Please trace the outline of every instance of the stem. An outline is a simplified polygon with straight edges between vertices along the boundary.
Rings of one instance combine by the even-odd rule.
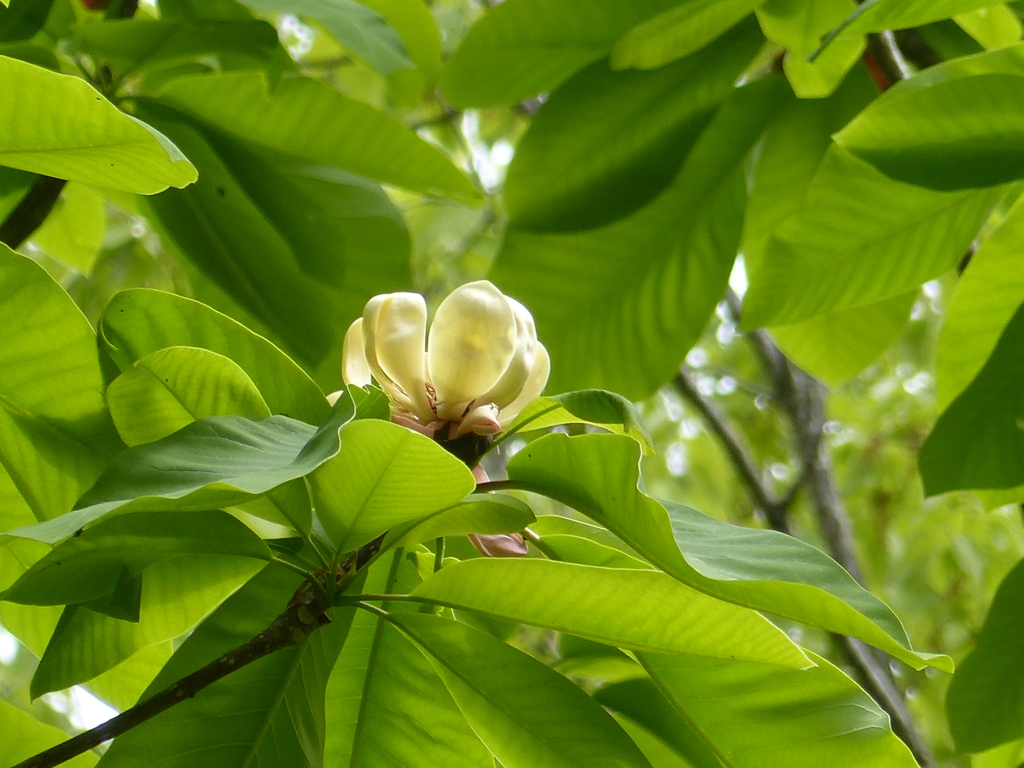
[[[66,180],[40,175],[25,197],[0,226],[0,241],[13,250],[23,244],[41,225],[53,209],[66,183]]]
[[[85,732],[19,763],[11,768],[52,768],[120,735],[189,698],[235,671],[273,653],[303,640],[330,621],[325,612],[326,605],[315,591],[306,590],[260,634],[197,671],[97,727]]]
[[[442,537],[437,537],[435,544],[434,572],[436,573],[442,569],[445,551],[445,539]]]
[[[476,493],[483,493],[492,491],[511,490],[521,490],[528,491],[532,490],[532,486],[528,483],[511,480],[505,480],[501,481],[491,481],[477,484]]]

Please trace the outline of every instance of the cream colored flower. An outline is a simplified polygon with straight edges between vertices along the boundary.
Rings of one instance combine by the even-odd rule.
[[[345,383],[362,386],[374,379],[391,399],[393,414],[425,427],[451,423],[450,438],[473,432],[482,435],[493,434],[508,426],[529,402],[541,394],[551,369],[548,354],[537,338],[533,318],[522,304],[504,295],[487,280],[462,285],[442,301],[427,333],[427,312],[424,297],[414,293],[395,293],[376,296],[367,303],[362,317],[350,326],[343,341],[342,370]]]

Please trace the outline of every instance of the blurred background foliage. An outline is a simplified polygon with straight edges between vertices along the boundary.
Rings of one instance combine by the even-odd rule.
[[[308,246],[327,253],[340,237],[371,268],[363,298],[379,290],[415,289],[434,303],[460,283],[489,275],[509,220],[502,188],[515,151],[543,99],[530,97],[511,106],[456,109],[442,101],[429,82],[490,5],[482,0],[430,0],[425,6],[436,25],[436,38],[401,16],[408,2],[366,2],[390,20],[419,67],[393,69],[341,40],[328,15],[302,9],[314,3],[207,1],[204,16],[264,20],[274,27],[286,57],[271,39],[264,64],[269,71],[293,68],[391,116],[440,149],[475,182],[482,199],[460,201],[385,186],[386,198],[374,198],[373,186],[355,179],[331,180],[330,197],[314,176],[306,178],[306,193],[324,205],[321,240]],[[934,373],[937,339],[955,275],[926,283],[883,354],[854,376],[830,387],[824,432],[868,587],[895,609],[918,648],[962,659],[971,648],[999,583],[1024,554],[1021,506],[962,491],[925,500],[917,470],[917,453],[937,416]],[[200,299],[248,324],[301,358],[327,392],[338,387],[338,337],[325,340],[323,360],[298,348],[287,328],[274,328],[177,251],[165,230],[174,215],[153,216],[154,201],[71,183],[48,221],[19,250],[37,260],[60,282],[94,323],[114,293],[132,287],[157,288]],[[801,468],[790,427],[754,354],[724,303],[686,357],[686,366],[699,392],[718,406],[749,443],[764,470],[766,484],[781,497],[798,481]],[[673,386],[665,386],[640,404],[657,450],[644,464],[647,491],[731,522],[766,528],[734,466],[697,411]],[[965,766],[970,758],[955,757],[942,706],[948,675],[913,672],[897,664],[894,668],[917,724],[942,766]],[[68,31],[99,16],[73,0],[54,0],[47,21],[31,39],[42,51],[55,44],[61,67],[91,67],[87,38]],[[0,634],[0,696],[25,708],[34,659],[8,634]],[[990,29],[945,20],[919,28],[924,39],[946,58],[981,51]],[[42,720],[69,730],[86,725],[102,709],[52,693],[31,707]],[[247,62],[207,62],[200,57],[118,83],[129,97],[182,67],[231,69]],[[795,534],[828,550],[805,494],[797,493],[789,518]],[[263,151],[250,158],[242,147],[233,162],[223,150],[221,160],[235,163],[237,181],[254,189],[260,183],[238,170],[253,161],[285,174],[296,170]],[[24,184],[21,172],[0,169],[0,219],[14,208]],[[550,633],[520,630],[520,644],[555,664],[558,646]],[[171,18],[188,12],[189,0],[156,3],[141,2],[136,19]],[[1023,746],[1014,743],[972,760],[981,768],[1017,766]],[[330,205],[362,193],[363,215],[333,222]],[[807,646],[830,655],[830,640],[793,627]],[[336,325],[342,329],[356,314],[361,300],[348,295]],[[749,69],[769,67],[780,48],[768,44]],[[731,286],[742,295],[747,280],[741,263],[732,271]],[[1015,20],[1024,9],[1020,2],[1003,5]],[[517,438],[503,448],[506,457],[524,444]],[[500,477],[500,455],[489,470]]]

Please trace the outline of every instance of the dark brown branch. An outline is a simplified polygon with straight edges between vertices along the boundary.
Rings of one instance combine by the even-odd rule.
[[[887,30],[883,32],[868,34],[868,49],[891,85],[911,77],[913,73],[906,61],[898,45],[894,34]]]
[[[802,483],[813,507],[833,558],[863,585],[864,580],[855,549],[851,523],[840,496],[831,459],[824,438],[826,390],[822,384],[793,364],[775,344],[767,332],[756,330],[745,335],[775,389],[774,401],[779,404],[791,426],[795,447],[802,464]],[[859,681],[889,715],[894,732],[906,743],[922,765],[932,765],[931,755],[918,734],[903,697],[896,685],[886,655],[853,638],[836,636],[837,646],[855,671]],[[742,301],[730,290],[725,300],[734,318],[739,319]]]
[[[700,393],[687,371],[683,369],[678,372],[674,380],[677,391],[700,413],[708,427],[719,439],[754,501],[756,507],[762,511],[774,529],[790,533],[786,514],[787,503],[777,498],[767,485],[748,445],[740,434],[732,430],[724,414],[711,400]]]
[[[67,181],[47,176],[39,176],[26,196],[10,214],[0,227],[0,241],[12,249],[16,249],[38,229],[52,210]]]
[[[213,662],[99,726],[83,733],[17,764],[12,768],[52,768],[122,734],[187,699],[235,671],[277,651],[301,641],[329,622],[324,604],[316,591],[306,589],[299,592],[293,603],[261,633],[246,643],[228,652]]]

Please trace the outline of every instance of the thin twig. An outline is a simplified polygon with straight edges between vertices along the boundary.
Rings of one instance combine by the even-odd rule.
[[[893,32],[888,30],[877,33],[868,34],[868,48],[872,55],[891,85],[912,77],[913,71],[906,61],[898,45]]]
[[[756,507],[762,511],[774,529],[790,533],[785,507],[764,481],[764,476],[753,457],[752,452],[743,437],[732,429],[725,416],[717,406],[700,392],[685,369],[680,369],[674,380],[675,387],[686,400],[701,414],[709,428],[716,434],[754,501]]]

